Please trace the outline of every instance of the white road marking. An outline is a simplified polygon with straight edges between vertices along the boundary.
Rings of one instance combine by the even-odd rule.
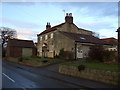
[[[1,73],[8,78],[10,80],[15,83],[15,81],[9,77],[9,76],[4,73]]]

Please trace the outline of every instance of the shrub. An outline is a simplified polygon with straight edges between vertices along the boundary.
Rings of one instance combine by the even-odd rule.
[[[60,58],[59,55],[57,55],[53,58]]]
[[[59,53],[59,56],[58,57],[62,59],[65,57],[65,53],[64,48],[62,48]]]
[[[58,57],[62,59],[74,59],[74,55],[73,52],[68,51],[64,51],[64,49],[61,49]]]
[[[89,56],[88,60],[94,60],[92,61],[97,60],[101,61],[99,62],[107,61],[111,61],[116,60],[117,55],[115,51],[109,51],[104,49],[102,45],[95,45],[91,47],[90,46]]]
[[[104,61],[114,61],[112,60],[117,61],[117,53],[115,51],[111,51],[105,50],[103,58]]]
[[[67,51],[64,52],[65,54],[64,53],[65,57],[63,58],[68,59],[74,59],[74,55],[73,52]]]
[[[24,60],[29,60],[29,57],[20,57],[19,56],[18,61],[22,62]]]
[[[44,63],[45,63],[49,62],[46,60],[41,61]]]
[[[105,55],[105,51],[102,45],[95,45],[90,47],[89,56],[91,59],[96,60],[103,61],[103,56]]]
[[[20,62],[24,61],[23,60],[23,57],[19,57],[18,60]]]
[[[79,72],[80,71],[85,69],[85,65],[79,65],[78,68]]]

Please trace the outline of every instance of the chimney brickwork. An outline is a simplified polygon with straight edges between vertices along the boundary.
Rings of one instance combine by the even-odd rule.
[[[72,13],[66,13],[65,19],[65,23],[66,21],[67,23],[72,24],[73,22],[73,20]]]
[[[46,30],[50,28],[51,28],[50,22],[47,22],[46,29]]]

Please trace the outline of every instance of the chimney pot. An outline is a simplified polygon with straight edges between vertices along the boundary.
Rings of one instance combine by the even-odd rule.
[[[72,13],[69,13],[69,16],[72,16]]]
[[[47,22],[46,29],[46,30],[50,28],[51,28],[50,22]]]
[[[66,13],[65,22],[70,23],[70,24],[74,22],[73,21],[72,13]]]
[[[70,14],[66,13],[66,17],[67,16]]]

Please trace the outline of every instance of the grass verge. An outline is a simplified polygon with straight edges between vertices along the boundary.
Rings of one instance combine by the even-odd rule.
[[[63,65],[77,66],[81,65],[85,65],[86,68],[95,69],[109,71],[116,72],[120,72],[120,67],[119,69],[120,65],[120,64],[104,64],[100,62],[71,62],[73,63],[69,62],[71,63],[64,63]]]

